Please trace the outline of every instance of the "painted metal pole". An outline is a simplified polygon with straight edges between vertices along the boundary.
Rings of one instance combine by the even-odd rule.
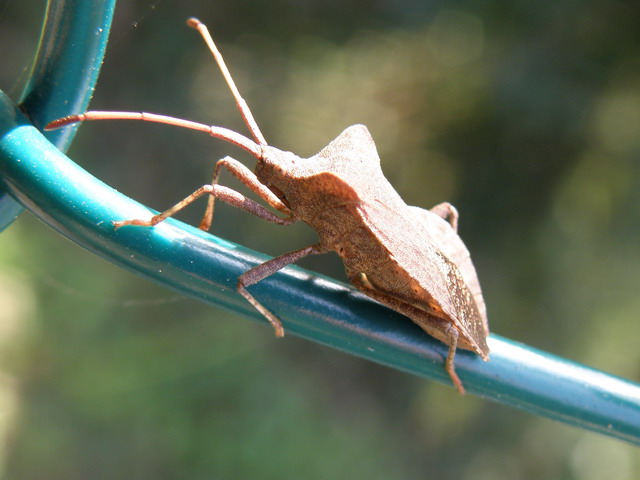
[[[39,127],[56,118],[86,110],[94,89],[103,59],[115,6],[115,0],[49,0],[46,7],[42,31],[28,80],[18,103],[34,124]],[[5,192],[0,191],[0,233],[22,212],[23,207]],[[75,134],[76,128],[53,131],[45,133],[47,138],[63,151],[68,149]]]
[[[265,321],[235,290],[238,275],[264,260],[265,256],[171,219],[152,228],[127,227],[114,231],[111,221],[150,216],[151,210],[117,192],[79,167],[50,143],[20,113],[6,96],[0,96],[0,185],[22,204],[49,225],[78,244],[110,261],[185,294],[260,321]],[[492,361],[485,363],[473,353],[460,350],[456,357],[456,368],[469,393],[536,414],[640,445],[640,385],[491,334],[489,340]],[[450,382],[443,368],[447,347],[429,336],[399,314],[362,295],[351,287],[296,267],[288,268],[250,288],[267,308],[281,316],[285,331],[413,374],[445,383]]]

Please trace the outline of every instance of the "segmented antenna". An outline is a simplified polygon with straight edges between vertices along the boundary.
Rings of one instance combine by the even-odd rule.
[[[247,151],[257,158],[261,156],[262,151],[260,147],[268,145],[257,124],[246,101],[241,96],[229,71],[206,26],[196,18],[188,18],[187,25],[195,29],[200,33],[215,59],[236,101],[237,107],[255,142],[241,134],[225,128],[209,125],[169,116],[143,112],[94,111],[90,111],[80,114],[67,116],[53,121],[47,124],[43,129],[50,130],[83,121],[106,120],[135,120],[166,124],[204,132],[214,137],[225,140]]]
[[[236,132],[226,128],[204,124],[192,121],[169,116],[145,112],[96,111],[88,111],[88,112],[68,116],[57,119],[47,124],[43,130],[51,130],[75,123],[85,121],[108,120],[134,120],[165,124],[190,129],[207,133],[212,136],[229,142],[245,150],[257,158],[260,158],[262,152],[261,147],[252,140]]]
[[[187,25],[195,29],[200,33],[216,61],[235,99],[239,111],[252,135],[258,144],[265,146],[268,145],[257,124],[248,105],[239,92],[221,54],[215,44],[205,24],[193,17],[187,20]]]

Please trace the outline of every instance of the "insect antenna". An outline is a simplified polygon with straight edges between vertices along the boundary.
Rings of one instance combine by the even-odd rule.
[[[250,139],[245,136],[226,128],[208,125],[188,120],[162,115],[144,112],[94,111],[90,111],[80,114],[72,115],[57,119],[47,124],[43,130],[51,130],[82,121],[107,120],[135,120],[166,124],[199,131],[207,133],[212,136],[229,142],[247,151],[255,157],[260,158],[262,154],[261,146],[268,145],[257,124],[246,102],[241,96],[222,57],[205,25],[194,17],[187,20],[187,25],[195,29],[200,33],[213,55],[236,101],[237,107],[251,134],[255,141]]]
[[[261,146],[252,140],[236,132],[226,128],[214,126],[174,117],[145,112],[98,111],[89,111],[87,112],[68,116],[57,119],[47,124],[44,128],[45,131],[56,129],[71,124],[85,121],[106,120],[135,120],[155,123],[159,123],[200,131],[233,144],[243,149],[251,154],[256,158],[260,158],[262,154]]]
[[[235,99],[239,111],[249,130],[257,143],[264,146],[268,145],[258,126],[246,101],[242,98],[228,69],[221,54],[215,44],[205,24],[193,17],[187,20],[187,25],[197,30],[201,35],[215,59],[217,64]]]

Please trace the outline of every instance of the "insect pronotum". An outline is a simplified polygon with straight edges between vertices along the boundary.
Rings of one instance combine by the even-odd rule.
[[[113,222],[115,229],[127,226],[153,226],[171,216],[203,195],[208,195],[208,205],[199,227],[207,231],[212,224],[215,200],[219,199],[265,220],[282,225],[303,221],[312,227],[320,237],[317,243],[272,259],[245,272],[238,278],[237,291],[269,321],[279,338],[285,334],[279,318],[260,303],[246,288],[306,256],[334,251],[341,257],[349,280],[360,290],[377,301],[407,316],[431,335],[450,346],[444,367],[458,391],[464,394],[464,387],[455,370],[454,359],[457,346],[472,351],[487,362],[489,351],[486,341],[489,332],[485,306],[477,276],[468,251],[457,233],[458,213],[452,205],[443,203],[429,210],[408,206],[384,177],[375,145],[366,127],[359,125],[350,126],[315,156],[305,159],[268,145],[232,78],[205,25],[192,17],[186,23],[200,33],[213,55],[235,99],[253,140],[228,129],[161,115],[147,113],[92,111],[55,120],[45,127],[50,129],[81,121],[96,120],[138,120],[162,123],[202,131],[236,145],[257,158],[255,173],[229,156],[216,162],[212,183],[203,186],[169,209],[148,219],[136,219]],[[240,193],[217,183],[223,167],[234,175],[279,215]]]

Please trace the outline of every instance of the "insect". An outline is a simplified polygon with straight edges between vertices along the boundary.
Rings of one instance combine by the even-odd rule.
[[[214,57],[235,99],[253,140],[228,129],[151,113],[93,111],[56,120],[45,127],[50,129],[81,121],[112,119],[125,119],[158,122],[201,131],[234,144],[252,154],[257,160],[254,173],[234,158],[226,157],[216,162],[212,183],[203,186],[171,208],[148,219],[136,219],[113,222],[115,229],[127,226],[153,226],[173,215],[203,195],[208,195],[208,204],[199,228],[207,231],[212,225],[216,198],[273,223],[284,225],[302,221],[311,226],[320,237],[317,243],[276,257],[245,272],[238,278],[237,291],[269,321],[279,338],[285,334],[279,318],[260,303],[247,288],[306,256],[334,251],[341,257],[349,280],[366,295],[407,316],[427,333],[449,346],[444,368],[458,391],[464,394],[464,387],[455,370],[454,359],[457,347],[473,351],[485,361],[489,359],[487,316],[479,282],[468,251],[457,233],[458,213],[452,205],[443,203],[429,210],[408,206],[383,175],[374,141],[366,127],[361,125],[350,126],[316,155],[307,160],[268,145],[232,78],[205,25],[192,17],[186,23],[200,33]],[[228,170],[278,214],[240,193],[217,183],[222,169]]]

